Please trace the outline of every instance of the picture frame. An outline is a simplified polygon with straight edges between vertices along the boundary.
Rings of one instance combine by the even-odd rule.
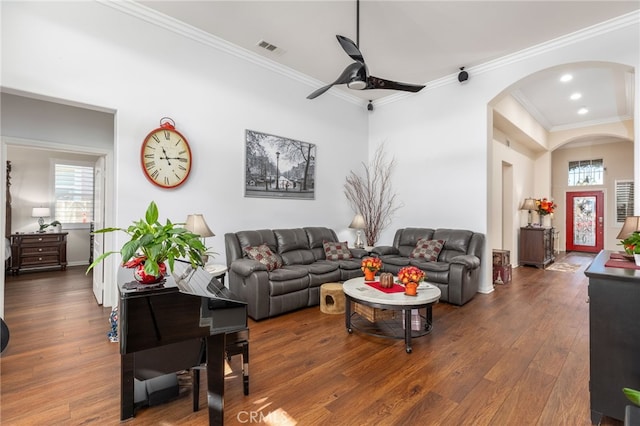
[[[252,130],[246,129],[245,134],[245,197],[294,199],[314,200],[315,196],[316,145],[306,142]]]

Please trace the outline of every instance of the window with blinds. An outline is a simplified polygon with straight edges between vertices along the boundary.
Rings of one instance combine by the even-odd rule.
[[[94,179],[94,169],[92,165],[55,162],[55,186],[54,190],[55,194],[55,219],[64,224],[88,224],[93,221]]]
[[[621,180],[615,182],[616,221],[619,223],[624,223],[626,217],[630,216],[634,216],[634,182],[631,180]]]

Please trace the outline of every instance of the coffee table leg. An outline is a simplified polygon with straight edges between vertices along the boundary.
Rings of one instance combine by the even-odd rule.
[[[425,328],[425,331],[430,332],[432,329],[432,306],[430,303],[426,308]]]
[[[406,350],[407,354],[412,352],[411,343],[411,326],[412,328],[411,319],[411,309],[405,309],[404,312],[405,317],[404,321],[405,331],[405,340]]]
[[[347,330],[350,335],[353,331],[351,325],[351,307],[352,303],[350,297],[346,295],[345,302],[346,303],[345,310],[345,325]]]

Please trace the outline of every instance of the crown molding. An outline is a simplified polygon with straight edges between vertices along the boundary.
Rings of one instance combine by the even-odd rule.
[[[464,69],[471,75],[478,75],[487,72],[543,54],[554,50],[563,47],[626,27],[640,23],[640,11],[635,11],[559,37],[499,58],[479,65],[470,67]],[[456,83],[458,71],[447,76],[425,83],[426,87],[421,92]],[[379,106],[399,101],[411,95],[407,93],[399,93],[393,95],[387,96],[376,101]],[[532,105],[522,101],[522,96],[517,100],[528,108],[531,107],[533,111]],[[543,119],[541,114],[538,112],[536,118],[542,124],[547,121]],[[549,124],[543,126],[548,128]]]
[[[510,64],[518,62],[564,47],[604,34],[632,25],[640,23],[640,10],[639,10],[602,22],[539,44],[482,64],[477,66],[466,69],[471,75],[471,69],[475,75],[500,68]]]
[[[535,105],[530,102],[528,98],[524,95],[520,89],[516,89],[509,94],[538,122],[538,123],[548,131],[550,130],[552,126],[551,124]]]
[[[159,26],[174,33],[216,49],[223,52],[247,61],[264,68],[306,85],[314,90],[327,84],[301,73],[251,51],[238,46],[204,31],[131,0],[95,0],[99,3],[154,25]],[[329,92],[335,96],[351,103],[362,105],[362,99],[339,90],[330,89]]]
[[[326,83],[289,68],[249,50],[240,47],[169,16],[156,11],[132,0],[95,0],[99,3],[163,28],[231,55],[242,59],[299,82],[313,89],[326,85]],[[541,54],[626,27],[640,22],[640,11],[634,11],[616,18],[611,19],[577,31],[476,66],[465,68],[469,73],[477,75],[537,56]],[[457,82],[457,72],[426,83],[426,87],[421,93]],[[348,102],[358,105],[366,105],[367,101],[341,90],[332,88],[327,92]],[[400,92],[376,100],[375,105],[380,106],[396,102],[414,94]]]
[[[565,125],[553,126],[548,130],[550,133],[555,132],[576,129],[595,126],[604,125],[614,123],[621,123],[633,119],[633,116],[628,114],[596,120],[584,121],[574,123]]]

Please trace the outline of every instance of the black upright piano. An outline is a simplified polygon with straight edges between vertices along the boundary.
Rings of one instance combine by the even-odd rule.
[[[118,284],[120,295],[118,326],[121,358],[121,420],[133,417],[135,412],[135,381],[192,368],[205,359],[207,367],[209,425],[222,425],[224,421],[224,378],[225,334],[247,330],[247,312],[246,303],[242,302],[227,288],[202,268],[193,269],[189,263],[176,261],[173,272],[167,275],[162,283],[155,285],[141,285],[133,279],[132,269],[121,268],[118,273]]]

